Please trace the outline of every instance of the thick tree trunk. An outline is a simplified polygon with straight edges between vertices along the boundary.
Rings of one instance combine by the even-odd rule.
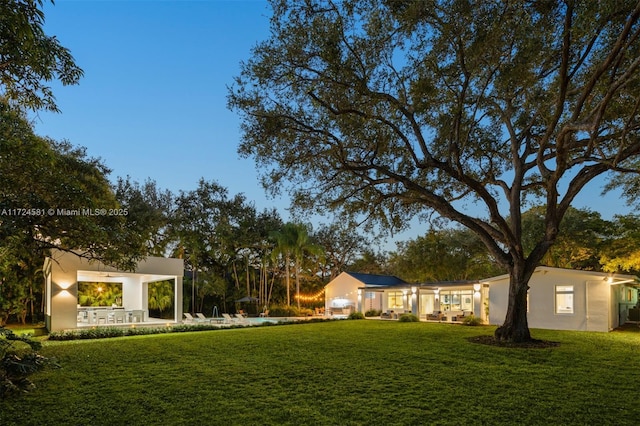
[[[515,343],[530,341],[531,337],[528,326],[527,315],[527,300],[528,282],[531,274],[525,274],[523,268],[518,268],[514,267],[511,272],[509,288],[509,300],[507,313],[504,323],[495,332],[495,338],[501,341],[517,342]]]

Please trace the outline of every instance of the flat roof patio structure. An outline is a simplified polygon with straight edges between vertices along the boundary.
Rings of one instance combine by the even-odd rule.
[[[82,327],[105,326],[124,326],[152,324],[180,323],[182,316],[182,297],[183,259],[148,257],[138,262],[134,271],[121,271],[97,261],[91,261],[72,253],[54,250],[45,261],[44,268],[46,292],[45,323],[48,330],[55,331]],[[160,281],[171,287],[172,306],[172,319],[149,318],[149,288]]]

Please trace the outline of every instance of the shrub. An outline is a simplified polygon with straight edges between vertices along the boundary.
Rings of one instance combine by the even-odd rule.
[[[463,325],[470,326],[476,326],[481,325],[481,320],[473,315],[471,315],[469,316],[464,318],[462,322]]]
[[[210,330],[218,329],[217,325],[207,324],[182,324],[165,327],[98,327],[87,329],[66,330],[57,332],[51,332],[49,336],[49,340],[56,340],[63,341],[68,340],[95,339],[128,336],[180,332]]]
[[[401,322],[419,322],[419,318],[416,315],[408,313],[407,313],[400,315],[399,320]]]
[[[299,308],[301,309],[297,310],[297,314],[296,316],[304,317],[305,316],[313,316],[313,310],[312,310],[308,308]]]
[[[274,317],[300,317],[313,316],[313,310],[306,308],[298,308],[294,306],[280,305],[269,306],[269,316]]]
[[[361,319],[365,319],[365,315],[363,313],[359,312],[353,312],[349,314],[348,319],[356,320]]]
[[[57,366],[54,361],[38,354],[36,351],[41,348],[41,343],[31,339],[29,335],[18,336],[10,330],[0,326],[0,400],[7,395],[14,393],[26,392],[36,386],[27,378],[32,374],[42,369],[47,366]]]
[[[365,317],[373,317],[380,316],[382,312],[383,311],[379,310],[372,309],[367,311],[364,313]]]
[[[296,308],[292,306],[282,305],[275,305],[269,307],[269,316],[276,317],[293,317],[298,316],[298,312]]]

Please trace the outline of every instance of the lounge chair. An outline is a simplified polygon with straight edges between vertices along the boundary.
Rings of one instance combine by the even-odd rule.
[[[183,313],[186,319],[186,323],[187,322],[193,323],[196,322],[195,318],[189,313]]]
[[[211,323],[212,322],[212,318],[207,318],[204,314],[200,313],[196,313],[196,321],[199,322],[207,322]]]
[[[264,310],[261,314],[260,312],[259,317],[267,317],[269,316],[269,312],[271,312],[268,309]]]
[[[221,314],[224,319],[224,323],[229,324],[233,324],[237,323],[237,321],[236,319],[231,317],[230,315],[226,313],[223,313]]]
[[[250,324],[250,323],[242,314],[238,313],[236,313],[235,316],[236,319],[239,324]]]

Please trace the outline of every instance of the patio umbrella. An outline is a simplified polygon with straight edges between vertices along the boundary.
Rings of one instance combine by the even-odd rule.
[[[244,303],[248,302],[251,303],[255,303],[259,302],[259,299],[255,297],[247,296],[246,296],[242,298],[235,301],[238,303]]]

